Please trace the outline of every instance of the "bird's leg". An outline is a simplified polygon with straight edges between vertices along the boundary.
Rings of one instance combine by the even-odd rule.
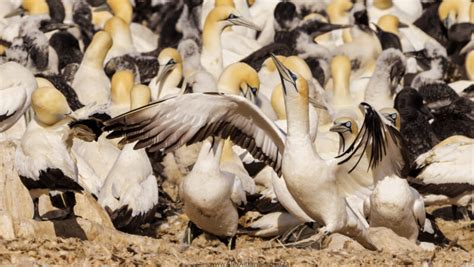
[[[33,198],[34,210],[33,219],[39,221],[40,221],[44,219],[39,215],[39,198]]]
[[[234,235],[235,236],[224,238],[219,238],[221,241],[222,242],[226,244],[228,249],[228,250],[232,250],[235,249],[236,243],[236,236]]]
[[[299,225],[297,225],[289,229],[284,233],[280,239],[283,243],[284,243],[288,241],[291,235],[293,235],[296,230],[301,226]]]
[[[189,221],[185,231],[185,236],[184,234],[183,242],[184,244],[189,246],[196,237],[203,233],[192,221]]]

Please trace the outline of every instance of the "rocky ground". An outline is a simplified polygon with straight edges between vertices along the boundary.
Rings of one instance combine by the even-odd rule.
[[[0,184],[0,265],[12,264],[25,266],[51,264],[111,264],[160,265],[169,266],[219,263],[234,266],[242,265],[263,266],[284,266],[297,264],[340,265],[376,265],[455,266],[473,266],[474,246],[474,221],[461,220],[456,222],[452,219],[449,207],[443,208],[430,208],[428,211],[437,217],[437,223],[449,239],[454,240],[466,250],[463,250],[454,245],[429,251],[423,250],[407,240],[397,236],[390,230],[383,228],[375,228],[370,231],[371,239],[383,250],[376,252],[366,250],[357,243],[343,236],[336,234],[332,235],[323,242],[324,249],[308,248],[287,248],[276,240],[255,238],[243,235],[238,237],[235,250],[230,250],[221,242],[210,237],[201,236],[195,240],[190,247],[184,247],[181,242],[187,219],[172,209],[167,212],[166,221],[160,220],[141,231],[141,235],[126,234],[115,230],[106,213],[91,196],[76,194],[77,203],[73,212],[80,217],[61,221],[34,221],[31,199],[28,192],[21,183],[12,165],[15,145],[0,142]],[[47,205],[40,200],[40,208],[49,209]]]
[[[283,247],[275,240],[267,240],[245,236],[240,236],[237,241],[237,246],[235,250],[229,251],[226,246],[217,240],[203,236],[195,240],[190,248],[185,248],[180,243],[181,235],[187,222],[184,216],[177,215],[170,218],[167,223],[160,225],[156,231],[156,238],[131,236],[127,235],[119,241],[115,238],[97,238],[92,241],[71,238],[49,237],[45,236],[36,238],[22,237],[11,240],[0,240],[0,264],[20,264],[24,265],[39,264],[122,264],[153,265],[159,263],[166,266],[182,264],[186,265],[220,263],[234,266],[242,264],[268,264],[268,266],[283,266],[297,264],[342,265],[365,265],[369,264],[378,265],[392,264],[401,265],[446,266],[468,266],[473,263],[474,249],[474,239],[473,222],[438,219],[438,223],[449,238],[458,240],[458,244],[462,245],[468,252],[455,247],[447,248],[438,248],[433,251],[424,251],[409,246],[390,235],[389,231],[383,230],[374,235],[384,239],[384,250],[380,252],[374,252],[366,250],[349,240],[339,235],[333,235],[324,244],[329,247],[321,250],[309,248],[300,249]]]

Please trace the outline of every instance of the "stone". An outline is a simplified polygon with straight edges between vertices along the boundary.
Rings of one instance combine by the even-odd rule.
[[[372,240],[378,249],[382,250],[386,252],[395,253],[400,253],[408,251],[413,251],[420,252],[423,250],[414,243],[403,237],[399,236],[390,229],[383,227],[370,227],[369,230],[369,235]]]
[[[74,214],[80,217],[110,228],[114,228],[112,221],[107,213],[90,194],[85,192],[83,193],[75,193],[76,204],[74,207]]]
[[[13,217],[16,218],[25,218],[31,219],[33,216],[33,203],[29,193],[22,183],[17,173],[15,166],[15,158],[16,144],[11,141],[0,142],[0,151],[2,152],[0,155],[0,211],[5,211]]]
[[[1,239],[10,240],[15,238],[15,236],[12,219],[10,215],[5,212],[0,212],[0,237]]]
[[[333,251],[337,251],[349,249],[356,250],[365,250],[365,248],[360,244],[356,241],[344,235],[337,233],[333,233],[335,234],[332,234],[325,240],[324,245],[325,249],[331,250]]]

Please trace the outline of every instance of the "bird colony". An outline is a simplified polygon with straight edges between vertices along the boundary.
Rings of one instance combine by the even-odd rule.
[[[384,228],[424,249],[459,245],[446,237],[436,224],[433,207],[447,206],[454,220],[471,221],[474,182],[474,4],[469,0],[384,0],[352,1],[346,0],[292,1],[264,0],[147,0],[2,0],[0,6],[0,145],[15,148],[3,165],[7,164],[25,192],[29,192],[27,202],[32,208],[30,221],[41,223],[80,220],[109,221],[108,228],[133,235],[142,235],[150,229],[164,224],[173,216],[185,217],[186,225],[179,234],[181,244],[188,249],[199,235],[218,240],[231,250],[236,248],[236,239],[246,236],[275,241],[285,247],[322,249],[332,235],[339,234],[369,250],[378,251],[383,249],[370,232],[372,228]],[[77,208],[87,200],[85,215]]]

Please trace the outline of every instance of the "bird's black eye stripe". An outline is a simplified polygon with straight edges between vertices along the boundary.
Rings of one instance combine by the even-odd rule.
[[[167,64],[168,65],[175,64],[176,62],[175,63],[174,59],[170,59]]]
[[[290,75],[294,82],[295,81],[297,80],[297,77],[294,73],[290,72],[289,73]]]
[[[256,95],[257,93],[257,88],[253,87],[250,87],[249,85],[250,91],[251,89],[252,94]]]
[[[239,17],[231,13],[228,17],[227,19],[235,19]]]

